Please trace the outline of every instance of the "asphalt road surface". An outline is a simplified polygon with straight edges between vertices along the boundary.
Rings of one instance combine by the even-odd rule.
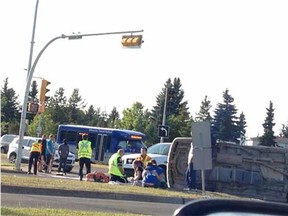
[[[97,211],[108,212],[129,213],[151,215],[157,215],[162,216],[173,215],[173,213],[177,208],[181,206],[180,204],[172,204],[145,202],[131,201],[123,200],[118,200],[100,199],[71,197],[55,196],[31,195],[27,194],[23,194],[1,193],[1,207],[19,207],[44,208],[63,209]]]

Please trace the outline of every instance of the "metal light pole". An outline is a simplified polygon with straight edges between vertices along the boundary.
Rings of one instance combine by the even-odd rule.
[[[91,36],[111,35],[118,34],[123,34],[143,32],[145,30],[139,30],[135,31],[131,31],[113,32],[100,33],[86,34],[81,34],[65,35],[63,34],[52,39],[44,46],[37,56],[31,68],[28,72],[28,74],[26,83],[26,87],[22,108],[21,118],[20,122],[19,137],[18,150],[16,160],[16,170],[20,170],[21,161],[22,155],[22,142],[24,134],[25,128],[25,123],[27,111],[27,106],[29,91],[29,89],[34,72],[36,66],[41,56],[46,49],[50,44],[58,39],[63,39],[67,38],[71,40],[72,39],[82,39],[82,37]]]
[[[30,50],[29,60],[28,64],[27,73],[27,77],[29,74],[29,72],[31,68],[33,53],[34,41],[35,33],[36,25],[37,15],[39,0],[37,0],[36,3],[34,17],[33,27],[32,32],[32,36]]]
[[[168,88],[171,86],[167,84],[166,88],[165,95],[164,107],[163,112],[162,125],[165,126],[166,120],[166,112],[167,102],[168,92]],[[160,143],[164,142],[164,137],[161,137],[160,139]]]

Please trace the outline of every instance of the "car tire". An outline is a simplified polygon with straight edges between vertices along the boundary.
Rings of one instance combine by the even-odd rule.
[[[1,147],[1,152],[2,154],[6,153],[5,148],[3,147]]]
[[[16,161],[16,156],[17,158],[16,153],[11,153],[9,156],[9,162],[11,163],[15,163]]]
[[[68,173],[72,171],[73,167],[65,167],[64,172],[66,173],[67,172]]]

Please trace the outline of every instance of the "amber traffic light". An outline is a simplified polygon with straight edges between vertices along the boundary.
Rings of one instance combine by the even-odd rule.
[[[41,103],[43,103],[49,99],[48,95],[47,97],[46,94],[46,93],[50,91],[50,89],[47,89],[47,86],[52,83],[46,80],[44,78],[41,82],[40,96],[39,98]]]
[[[142,44],[144,41],[142,39],[142,35],[131,35],[129,36],[126,35],[122,36],[122,44],[124,47],[133,48],[140,48]]]

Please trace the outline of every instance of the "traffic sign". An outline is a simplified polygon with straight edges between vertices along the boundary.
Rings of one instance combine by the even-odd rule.
[[[161,137],[165,137],[165,138],[169,137],[169,127],[164,125],[159,125],[158,128],[158,136]]]

